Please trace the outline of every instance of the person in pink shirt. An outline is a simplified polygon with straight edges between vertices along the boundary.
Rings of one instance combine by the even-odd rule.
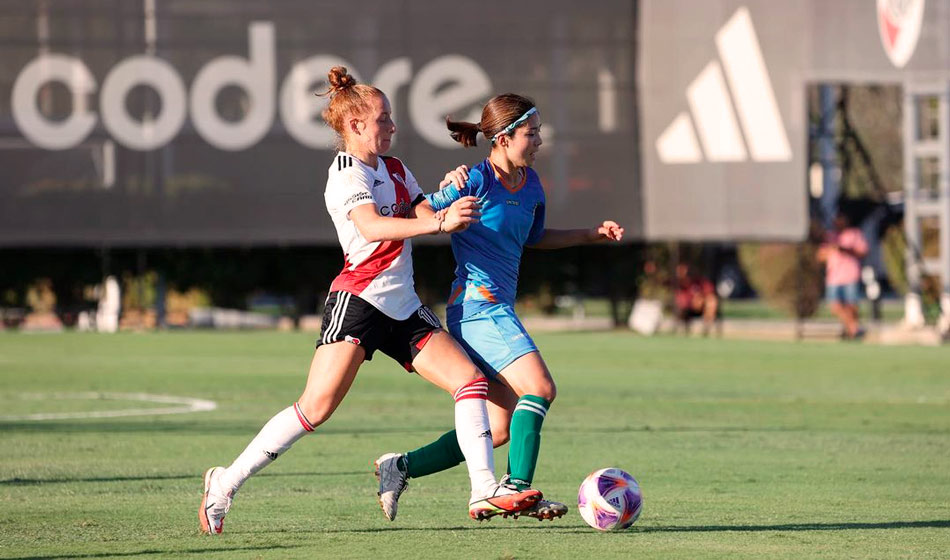
[[[834,218],[833,231],[829,232],[824,244],[819,248],[818,259],[826,263],[826,296],[831,310],[840,320],[844,329],[842,337],[846,339],[859,339],[863,333],[859,325],[859,317],[858,304],[861,292],[860,280],[861,260],[868,252],[868,243],[859,228],[851,227],[847,216],[840,213]]]

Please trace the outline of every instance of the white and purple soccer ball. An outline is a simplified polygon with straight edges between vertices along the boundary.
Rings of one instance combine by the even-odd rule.
[[[639,518],[642,506],[642,497],[639,484],[633,476],[619,468],[605,468],[594,471],[586,477],[580,486],[578,494],[578,508],[584,521],[593,528],[603,531],[614,531],[628,528]]]

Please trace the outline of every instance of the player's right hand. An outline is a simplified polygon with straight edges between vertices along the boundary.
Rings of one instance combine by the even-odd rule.
[[[449,233],[454,233],[464,230],[472,224],[479,221],[481,214],[480,210],[481,206],[477,198],[473,196],[465,196],[454,202],[446,211],[442,226],[442,230]]]

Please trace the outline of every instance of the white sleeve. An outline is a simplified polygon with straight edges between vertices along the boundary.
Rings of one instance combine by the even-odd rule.
[[[424,194],[417,181],[409,169],[404,165],[406,176],[406,186],[409,193],[409,197],[410,203],[415,203],[419,197],[424,195]]]
[[[376,204],[370,190],[372,179],[361,169],[357,167],[352,167],[338,172],[331,172],[328,178],[325,194],[325,198],[328,210],[332,214],[338,214],[349,218],[349,213],[354,207],[366,204]]]

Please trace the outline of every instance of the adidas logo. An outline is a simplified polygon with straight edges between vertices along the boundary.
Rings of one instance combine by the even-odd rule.
[[[748,9],[742,6],[716,34],[715,40],[721,63],[713,59],[689,85],[686,92],[690,112],[681,112],[659,136],[655,144],[660,161],[666,164],[692,164],[704,162],[741,162],[751,160],[759,162],[776,162],[791,161],[793,155]]]
[[[377,187],[385,183],[383,181],[378,179],[374,179],[374,183],[373,188]]]
[[[278,453],[270,451],[264,450],[263,453],[272,461],[277,459],[278,457]]]

